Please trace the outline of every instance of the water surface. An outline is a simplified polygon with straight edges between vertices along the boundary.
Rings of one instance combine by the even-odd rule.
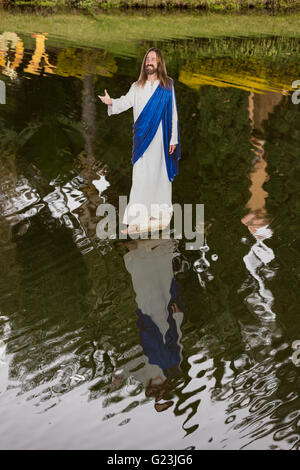
[[[135,55],[124,53],[124,45],[110,49],[75,46],[39,31],[31,36],[11,31],[0,31],[0,79],[6,84],[6,104],[0,106],[0,267],[0,385],[1,449],[299,449],[299,369],[292,345],[299,337],[299,204],[298,191],[300,132],[299,105],[292,104],[292,82],[299,78],[299,41],[282,37],[227,37],[138,42]],[[117,206],[119,195],[129,195],[131,183],[132,110],[110,117],[96,95],[107,89],[113,98],[125,94],[137,78],[144,52],[154,44],[163,49],[169,74],[175,81],[182,151],[179,174],[173,183],[173,203],[205,204],[205,244],[197,251],[185,250],[185,239],[129,242],[97,239],[97,207],[105,201]]]

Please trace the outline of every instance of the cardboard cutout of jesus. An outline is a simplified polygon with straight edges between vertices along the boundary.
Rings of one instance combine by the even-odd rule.
[[[115,99],[111,98],[105,89],[105,96],[98,96],[108,107],[107,111],[109,116],[123,112],[132,107],[134,120],[133,131],[133,138],[132,161],[133,165],[132,184],[129,201],[123,217],[123,223],[129,225],[127,232],[152,228],[155,223],[162,223],[167,226],[172,216],[172,182],[178,171],[178,161],[180,157],[180,139],[176,99],[173,80],[167,76],[165,64],[160,49],[152,48],[147,51],[144,57],[138,81],[132,84],[127,94]]]

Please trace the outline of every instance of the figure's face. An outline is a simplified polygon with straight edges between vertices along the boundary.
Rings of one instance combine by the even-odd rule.
[[[145,61],[146,73],[149,75],[157,72],[157,59],[156,52],[154,51],[150,51],[147,56]]]

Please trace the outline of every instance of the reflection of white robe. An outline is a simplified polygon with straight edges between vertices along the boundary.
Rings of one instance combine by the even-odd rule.
[[[124,256],[124,261],[127,271],[131,274],[133,286],[136,296],[136,301],[139,308],[143,313],[148,315],[158,327],[164,338],[170,326],[167,320],[169,314],[168,307],[171,297],[170,289],[173,276],[173,266],[172,262],[173,258],[174,244],[173,240],[148,240],[137,240],[139,247],[130,251]]]
[[[165,341],[165,335],[170,327],[167,319],[169,315],[168,307],[171,297],[170,289],[173,276],[173,264],[174,240],[150,240],[136,240],[137,248],[130,251],[124,255],[124,261],[127,271],[131,274],[133,286],[136,296],[136,301],[139,308],[144,314],[147,314],[158,327],[163,336],[164,343]],[[160,367],[156,364],[150,364],[148,357],[142,356],[134,359],[123,365],[121,370],[123,377],[128,376],[134,368],[139,370],[133,372],[135,378],[147,385],[150,379],[160,376],[162,383],[166,378]],[[183,312],[179,311],[173,314],[179,336],[178,341],[180,341],[182,334],[180,329],[183,319]],[[142,361],[146,365],[142,368],[138,368]],[[182,351],[182,346],[179,342],[179,344]]]
[[[157,210],[153,207],[151,208],[151,204],[160,204],[160,211],[169,213],[172,208],[172,184],[168,178],[164,152],[162,122],[160,122],[156,133],[153,139],[143,155],[137,161],[133,166],[132,181],[132,185],[129,202],[126,208],[123,219],[123,223],[127,224],[135,222],[141,222],[145,221],[144,214],[135,213],[134,208],[134,204],[143,204],[146,208],[148,216],[159,217]],[[159,84],[159,80],[155,80],[152,86],[150,81],[146,81],[144,88],[137,87],[136,82],[132,84],[127,94],[117,99],[112,99],[112,105],[108,105],[108,115],[115,114],[119,114],[133,106],[134,123]],[[178,144],[177,125],[177,114],[173,87],[172,90],[173,99],[172,128],[172,133],[170,145]]]

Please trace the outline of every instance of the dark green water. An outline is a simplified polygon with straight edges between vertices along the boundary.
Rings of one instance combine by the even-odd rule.
[[[166,56],[168,73],[175,81],[182,151],[180,171],[173,184],[173,203],[205,204],[206,243],[198,252],[185,250],[185,240],[124,242],[120,240],[99,240],[96,235],[97,207],[105,201],[117,206],[119,195],[129,195],[131,183],[132,110],[111,117],[96,96],[106,88],[113,98],[125,94],[137,78],[144,52],[154,43],[140,42],[138,57],[132,58],[97,49],[47,46],[43,34],[33,39],[6,33],[1,36],[0,78],[6,85],[6,105],[0,105],[0,416],[1,448],[44,449],[299,449],[300,362],[291,345],[300,338],[299,315],[299,201],[300,107],[291,101],[291,82],[299,78],[299,48],[292,40],[264,38],[156,42]],[[274,46],[279,52],[275,58],[269,52]],[[151,315],[142,314],[145,304]]]

